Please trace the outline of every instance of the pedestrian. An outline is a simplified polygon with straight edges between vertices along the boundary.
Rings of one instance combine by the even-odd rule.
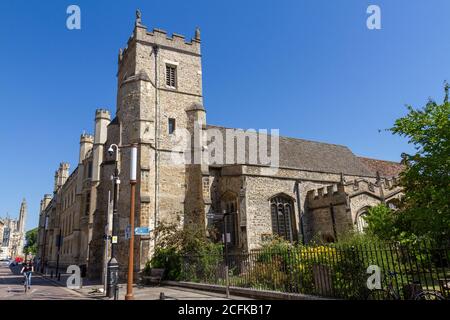
[[[21,273],[24,274],[24,281],[25,291],[28,287],[28,291],[31,287],[31,280],[32,272],[34,272],[34,267],[32,261],[29,261],[29,263],[23,263],[22,266]]]

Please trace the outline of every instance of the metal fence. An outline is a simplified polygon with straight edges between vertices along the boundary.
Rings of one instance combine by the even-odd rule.
[[[266,249],[256,250],[249,253],[199,256],[194,255],[184,256],[181,271],[181,280],[211,284],[226,285],[225,269],[228,265],[229,286],[303,294],[342,299],[417,299],[421,293],[425,299],[450,298],[450,253],[449,246],[434,246],[429,243],[417,243],[413,245],[387,244],[374,244],[356,246],[331,245],[312,246],[284,249]],[[379,273],[380,286],[376,281]],[[372,285],[368,287],[368,279]]]

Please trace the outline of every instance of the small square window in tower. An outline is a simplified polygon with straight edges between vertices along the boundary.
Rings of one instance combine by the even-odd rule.
[[[169,134],[173,134],[175,130],[176,126],[176,123],[174,118],[169,118],[168,121],[168,132]]]
[[[167,64],[166,65],[166,85],[172,88],[176,88],[177,80],[177,67],[173,65]]]

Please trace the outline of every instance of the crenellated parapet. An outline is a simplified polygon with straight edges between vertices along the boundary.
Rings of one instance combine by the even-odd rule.
[[[345,190],[350,194],[358,192],[366,192],[370,193],[379,194],[380,193],[378,184],[371,181],[369,181],[365,179],[356,179],[347,183],[345,186]]]
[[[82,133],[80,137],[80,144],[86,143],[90,143],[92,144],[94,140],[94,136],[90,134],[86,133]]]
[[[197,55],[201,55],[201,41],[200,30],[197,26],[194,35],[195,36],[188,41],[185,35],[174,33],[170,36],[164,29],[155,28],[151,31],[148,30],[146,26],[142,24],[141,18],[141,14],[137,12],[135,26],[133,33],[128,40],[127,45],[124,49],[119,49],[118,59],[119,65],[128,58],[130,48],[134,48],[135,44],[139,43],[152,46],[152,47],[156,46],[165,49],[176,50]]]
[[[384,178],[379,180],[375,182],[365,179],[356,179],[345,184],[345,191],[348,195],[351,198],[361,194],[368,194],[383,201],[393,195],[398,193],[402,191],[402,188],[399,184],[398,178],[388,178],[390,179]]]
[[[80,141],[79,158],[79,164],[81,164],[87,157],[89,152],[92,150],[94,142],[94,136],[90,134],[84,133],[82,133],[80,137]]]
[[[399,187],[400,182],[398,178],[397,177],[393,177],[391,178],[386,178],[382,180],[383,182],[383,186],[385,190],[391,190]]]
[[[111,115],[109,110],[105,109],[97,109],[95,115],[95,120],[101,120],[99,119],[109,120],[111,119]]]
[[[347,195],[346,194],[344,185],[340,184],[333,184],[326,187],[311,190],[307,192],[307,202],[308,208],[313,209],[323,207],[327,207],[331,205],[335,206],[341,204],[346,204]]]

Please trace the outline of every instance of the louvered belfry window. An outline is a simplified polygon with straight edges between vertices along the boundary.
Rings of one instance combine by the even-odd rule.
[[[177,78],[176,66],[166,64],[166,85],[173,88],[176,88],[176,76]]]

